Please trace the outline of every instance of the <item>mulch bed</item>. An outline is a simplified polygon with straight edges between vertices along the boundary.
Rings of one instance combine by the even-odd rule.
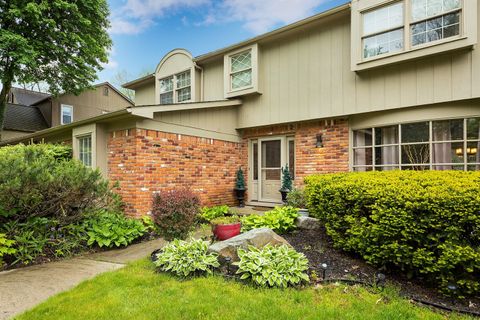
[[[311,267],[309,272],[314,271],[319,277],[321,282],[323,270],[321,265],[327,263],[326,279],[336,279],[357,280],[369,283],[374,283],[377,274],[382,273],[386,275],[387,282],[392,283],[400,289],[400,293],[408,297],[437,304],[449,308],[460,309],[472,312],[480,313],[480,297],[469,297],[465,299],[456,299],[444,296],[432,287],[418,279],[412,280],[400,271],[396,270],[381,271],[367,264],[360,258],[342,251],[334,248],[330,239],[326,234],[325,229],[317,230],[301,230],[283,236],[296,250],[305,254],[309,261]]]

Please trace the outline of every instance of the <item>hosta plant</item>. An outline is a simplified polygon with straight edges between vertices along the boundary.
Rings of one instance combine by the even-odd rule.
[[[308,261],[304,254],[297,252],[292,248],[286,245],[277,246],[267,245],[260,249],[253,246],[249,246],[248,250],[238,249],[239,262],[233,263],[238,266],[237,274],[241,274],[241,279],[251,279],[255,284],[266,287],[278,287],[285,288],[291,285],[297,285],[303,282],[308,282],[309,278],[306,272],[308,268]]]
[[[245,217],[241,219],[242,225],[242,232],[248,231],[252,229],[261,228],[269,228],[276,232],[282,234],[294,230],[296,227],[296,218],[299,216],[297,208],[287,206],[282,207],[277,207],[261,216],[259,215],[250,215]]]
[[[141,221],[125,217],[121,214],[104,211],[85,221],[88,238],[87,244],[90,245],[96,244],[100,247],[114,247],[127,246],[136,239],[142,236],[147,232],[146,228]]]
[[[173,273],[180,277],[186,277],[199,274],[211,274],[214,267],[219,267],[218,256],[216,253],[208,253],[208,242],[201,240],[195,240],[185,241],[177,239],[171,242],[162,249],[160,253],[157,254],[157,258],[154,263],[160,270]]]
[[[15,253],[16,251],[13,247],[13,246],[15,242],[16,241],[7,239],[5,234],[0,233],[0,267],[3,265],[2,258],[4,255],[10,255]]]
[[[204,207],[202,208],[200,213],[199,216],[202,220],[210,222],[214,219],[221,217],[223,217],[227,214],[229,213],[229,207],[226,205],[222,205],[224,206]]]

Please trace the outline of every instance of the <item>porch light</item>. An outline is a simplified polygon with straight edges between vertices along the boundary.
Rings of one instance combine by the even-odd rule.
[[[316,137],[316,148],[322,148],[324,147],[323,143],[322,134],[317,134]]]

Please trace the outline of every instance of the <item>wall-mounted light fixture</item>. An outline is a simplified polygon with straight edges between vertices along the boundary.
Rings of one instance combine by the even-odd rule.
[[[322,134],[317,134],[316,137],[316,148],[322,148],[324,147],[323,142]]]
[[[476,155],[478,151],[478,149],[476,147],[467,147],[466,150],[467,155]],[[456,148],[455,150],[455,154],[458,156],[463,156],[463,148]]]

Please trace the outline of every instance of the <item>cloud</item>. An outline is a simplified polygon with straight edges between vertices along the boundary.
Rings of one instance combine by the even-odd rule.
[[[112,47],[108,52],[109,56],[108,61],[107,63],[102,63],[102,66],[104,69],[113,70],[118,68],[118,62],[112,57],[116,55],[116,52],[115,47]]]
[[[244,28],[255,34],[263,33],[278,25],[287,24],[313,14],[315,9],[321,4],[332,0],[160,0],[128,0],[125,4],[112,12],[110,34],[125,34],[129,35],[138,34],[155,24],[156,20],[170,14],[174,14],[181,10],[195,9],[199,12],[203,12],[202,21],[194,23],[195,26],[204,26],[223,23],[238,22],[242,24]],[[182,21],[185,26],[187,20],[183,15]]]
[[[224,0],[220,8],[230,20],[241,22],[245,28],[253,33],[257,34],[265,32],[280,24],[287,24],[304,18],[313,14],[315,8],[329,0],[264,0],[260,1],[256,0]]]
[[[195,8],[204,5],[208,5],[211,0],[127,0],[127,2],[121,7],[113,11],[110,18],[111,23],[110,34],[125,34],[130,35],[139,34],[155,24],[155,19],[163,18],[166,14],[175,12],[178,10]]]

